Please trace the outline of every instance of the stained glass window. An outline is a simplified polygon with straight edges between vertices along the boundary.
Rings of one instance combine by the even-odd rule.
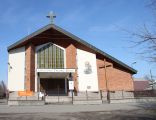
[[[48,44],[37,51],[37,68],[44,69],[60,69],[64,68],[64,50],[57,46],[53,44]]]

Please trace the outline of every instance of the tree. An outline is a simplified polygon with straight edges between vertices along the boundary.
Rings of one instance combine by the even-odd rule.
[[[150,71],[150,75],[145,75],[144,78],[146,80],[148,80],[152,90],[154,89],[154,85],[156,84],[155,77],[156,79],[156,76],[153,76],[151,70]]]
[[[5,97],[6,95],[6,87],[3,81],[1,81],[0,84],[0,97]]]
[[[154,62],[155,64],[156,60],[156,32],[155,27],[154,25],[154,29],[153,29],[146,26],[148,25],[144,24],[141,29],[141,30],[136,32],[132,32],[125,30],[133,36],[131,37],[135,37],[138,39],[134,41],[132,41],[135,47],[138,46],[142,48],[139,52],[139,54],[143,56],[143,57],[151,62]],[[156,12],[156,0],[151,0],[151,3],[147,6],[151,6],[150,7],[154,12],[155,14]]]

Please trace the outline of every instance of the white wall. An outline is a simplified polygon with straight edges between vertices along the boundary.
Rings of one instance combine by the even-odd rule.
[[[24,90],[25,74],[25,47],[20,47],[22,48],[19,48],[12,50],[9,52],[8,69],[8,89],[11,91],[20,91]]]
[[[96,56],[95,54],[88,52],[78,49],[77,50],[77,58],[78,74],[78,83],[79,91],[98,91],[98,82],[97,71]],[[85,64],[87,61],[91,67],[91,71],[93,71],[87,74],[85,72],[86,67]],[[90,88],[88,87],[86,86],[90,86]]]

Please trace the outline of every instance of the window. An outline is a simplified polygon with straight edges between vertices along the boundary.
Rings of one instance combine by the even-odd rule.
[[[50,43],[50,44],[47,45],[43,47],[37,51],[37,68],[44,69],[60,69],[64,68],[64,50],[59,47],[55,45]]]

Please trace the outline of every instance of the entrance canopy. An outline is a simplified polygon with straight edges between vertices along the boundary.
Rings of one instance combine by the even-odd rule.
[[[39,75],[41,79],[42,78],[66,78],[69,74],[70,73],[74,73],[75,71],[75,69],[37,69],[37,73],[41,74]]]

